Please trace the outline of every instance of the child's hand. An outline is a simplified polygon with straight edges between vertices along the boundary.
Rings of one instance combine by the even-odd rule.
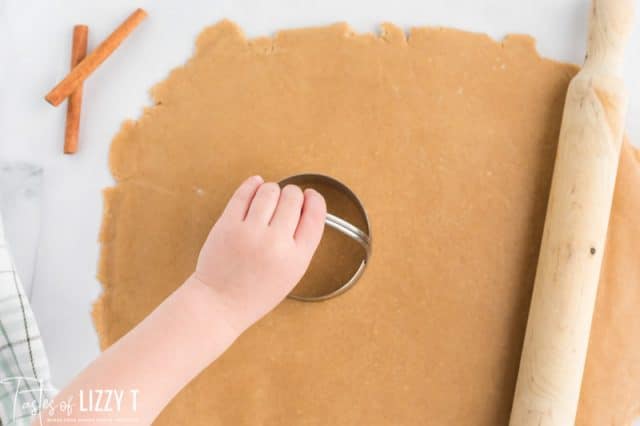
[[[223,353],[244,330],[277,305],[293,288],[305,271],[322,235],[326,213],[325,201],[316,191],[308,190],[304,193],[293,185],[281,190],[276,183],[263,184],[262,178],[252,177],[239,187],[210,233],[201,251],[195,271],[189,279],[166,299],[148,316],[133,329],[110,347],[69,385],[57,395],[52,406],[99,388],[134,390],[140,395],[139,403],[130,406],[124,403],[122,410],[97,412],[90,410],[76,414],[79,421],[90,426],[125,418],[137,418],[136,424],[150,424],[175,395],[210,363]],[[47,424],[64,422],[69,419],[62,410],[44,410],[42,414]],[[43,418],[36,418],[32,424],[41,424]],[[168,375],[157,374],[168,370]]]
[[[305,272],[322,236],[326,211],[325,199],[316,191],[308,189],[303,192],[297,186],[289,185],[281,190],[276,183],[264,183],[260,177],[255,176],[248,179],[239,187],[228,203],[222,215],[212,229],[200,253],[194,277],[214,291],[233,327],[240,333],[279,304],[299,281]]]

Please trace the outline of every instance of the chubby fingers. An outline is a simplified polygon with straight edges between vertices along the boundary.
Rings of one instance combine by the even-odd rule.
[[[240,221],[244,220],[254,197],[259,187],[263,184],[264,180],[259,176],[252,176],[245,180],[237,189],[229,201],[224,211],[223,215],[231,219]]]
[[[269,182],[263,184],[258,188],[252,201],[246,216],[245,222],[262,225],[268,225],[272,218],[280,197],[280,188],[278,184],[273,182]]]
[[[272,182],[266,183],[258,176],[253,176],[244,181],[232,196],[225,209],[224,216],[236,221],[244,221],[258,225],[267,225],[286,235],[292,236],[298,245],[307,247],[311,254],[319,243],[323,232],[326,215],[326,204],[324,198],[316,191],[312,189],[307,189],[303,192],[300,188],[294,185],[288,185],[281,190],[278,184]]]
[[[308,249],[310,254],[314,252],[320,242],[323,232],[327,212],[326,203],[323,197],[316,191],[312,189],[306,189],[304,192],[304,199],[301,216],[294,235],[296,243]]]
[[[281,191],[279,201],[270,223],[270,226],[293,238],[295,232],[299,222],[304,201],[304,196],[302,191],[298,186],[292,185],[286,185]]]

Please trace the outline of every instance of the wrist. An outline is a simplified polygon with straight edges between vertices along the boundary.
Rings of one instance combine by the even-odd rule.
[[[185,282],[178,291],[182,292],[182,296],[185,300],[191,319],[198,328],[202,328],[205,334],[202,336],[209,336],[214,333],[213,339],[209,339],[216,347],[223,346],[222,351],[232,344],[235,340],[244,330],[237,325],[238,321],[234,318],[233,314],[225,304],[221,297],[206,284],[198,278],[194,272]],[[214,352],[222,352],[215,349]]]

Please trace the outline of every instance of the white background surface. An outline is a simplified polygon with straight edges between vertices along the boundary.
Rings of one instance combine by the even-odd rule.
[[[147,92],[153,83],[163,80],[172,68],[181,64],[191,55],[195,36],[206,26],[226,17],[238,22],[249,36],[268,35],[279,29],[348,21],[356,31],[376,31],[379,23],[389,21],[407,28],[426,25],[448,26],[487,33],[498,39],[511,32],[531,34],[538,40],[538,50],[546,57],[577,63],[583,61],[589,0],[483,0],[390,0],[254,1],[158,0],[154,1],[20,0],[0,0],[0,159],[34,162],[43,168],[41,229],[34,276],[32,303],[50,359],[55,384],[62,386],[98,354],[97,340],[90,317],[90,307],[101,290],[95,277],[99,248],[97,241],[102,212],[101,190],[113,182],[107,168],[109,144],[124,119],[137,117],[150,101]],[[151,15],[116,52],[86,83],[79,154],[64,157],[62,149],[66,105],[55,108],[45,102],[42,97],[68,72],[72,26],[81,22],[89,26],[89,50],[93,48],[117,26],[136,7],[144,7]],[[633,141],[640,142],[640,32],[636,28],[628,49],[625,77],[632,98],[626,127]]]

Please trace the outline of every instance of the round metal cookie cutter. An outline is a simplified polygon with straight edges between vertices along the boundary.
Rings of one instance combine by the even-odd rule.
[[[342,294],[351,288],[360,278],[365,270],[371,254],[372,247],[370,227],[368,217],[363,205],[359,199],[351,189],[341,182],[329,176],[321,174],[304,173],[287,177],[278,183],[282,187],[291,184],[303,187],[307,187],[314,188],[314,184],[328,186],[346,196],[358,210],[364,224],[364,229],[361,229],[349,222],[331,213],[327,213],[325,221],[325,225],[344,234],[345,236],[354,240],[362,246],[364,254],[361,263],[350,279],[336,289],[324,294],[312,296],[308,296],[293,294],[289,294],[288,297],[295,300],[307,302],[314,302],[326,300]]]

